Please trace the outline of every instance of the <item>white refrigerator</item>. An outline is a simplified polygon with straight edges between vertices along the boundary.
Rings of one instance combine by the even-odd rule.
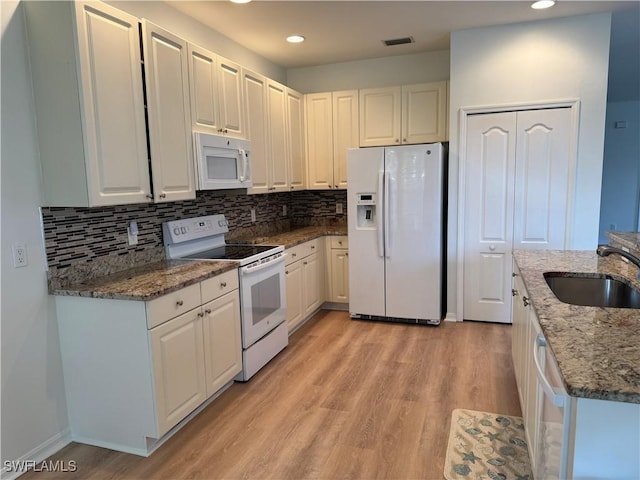
[[[400,321],[414,323],[439,324],[442,316],[443,220],[443,185],[444,157],[442,143],[353,149],[348,149],[348,200],[349,272],[349,310],[352,318]]]

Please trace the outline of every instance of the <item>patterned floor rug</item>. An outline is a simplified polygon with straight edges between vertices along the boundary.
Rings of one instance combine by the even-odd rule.
[[[522,418],[470,410],[457,409],[452,412],[451,426],[445,462],[444,478],[448,480],[470,479],[477,480],[483,479],[492,480],[533,480],[532,476]]]

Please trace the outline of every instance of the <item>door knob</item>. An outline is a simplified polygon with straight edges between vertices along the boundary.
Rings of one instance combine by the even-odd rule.
[[[496,248],[495,245],[490,245],[489,248],[489,250],[493,252],[493,250],[494,252]]]

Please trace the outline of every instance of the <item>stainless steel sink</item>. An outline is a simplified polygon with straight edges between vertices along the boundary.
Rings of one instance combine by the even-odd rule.
[[[544,277],[551,290],[560,301],[574,305],[640,309],[640,290],[636,289],[627,281],[617,279],[609,275],[600,274],[596,276],[569,272],[545,272]]]

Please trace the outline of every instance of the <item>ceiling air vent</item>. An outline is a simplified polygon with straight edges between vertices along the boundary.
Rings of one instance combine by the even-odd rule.
[[[400,38],[385,40],[381,41],[387,46],[392,46],[406,44],[414,43],[415,42],[413,38],[414,37],[402,37],[404,38]]]

